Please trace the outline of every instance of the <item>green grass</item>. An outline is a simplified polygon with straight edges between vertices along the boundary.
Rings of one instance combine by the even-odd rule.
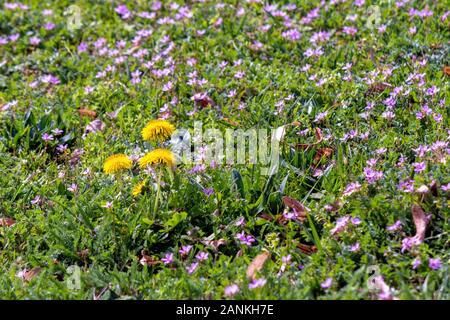
[[[171,9],[165,1],[160,10],[153,10],[150,2],[140,0],[127,5],[132,15],[128,20],[114,11],[120,2],[77,1],[83,26],[69,31],[67,9],[73,1],[28,1],[29,9],[0,7],[0,60],[0,219],[14,218],[14,226],[0,225],[0,299],[379,299],[380,289],[370,289],[368,267],[376,265],[395,299],[449,299],[449,175],[449,74],[443,68],[450,65],[449,17],[441,19],[448,9],[442,1],[411,1],[398,8],[394,2],[378,2],[383,33],[366,25],[370,1],[359,7],[352,1],[320,7],[320,1],[297,1],[293,11],[282,1],[269,13],[264,4],[245,1],[210,1],[204,3],[175,1],[186,8]],[[156,198],[155,178],[134,163],[133,169],[116,176],[103,173],[104,160],[114,153],[124,153],[136,160],[157,144],[142,141],[141,130],[149,120],[163,116],[169,110],[168,120],[178,128],[192,129],[195,121],[201,121],[204,129],[274,129],[286,125],[286,134],[280,145],[280,168],[273,176],[261,175],[261,164],[207,166],[203,172],[191,174],[192,165],[180,164],[164,173],[157,213],[153,212]],[[402,240],[417,233],[410,208],[416,203],[430,216],[423,243],[402,251]],[[246,270],[254,258],[265,249],[271,256],[254,277],[268,280],[264,286],[250,290]],[[296,200],[309,209],[304,220],[282,220],[284,195]],[[380,179],[372,183],[363,175],[369,159],[378,159],[372,169],[383,173]],[[360,218],[361,224],[348,223],[343,232],[332,234],[337,222],[346,217]],[[215,105],[202,107],[192,100],[196,93],[206,93]],[[187,270],[201,251],[210,254],[191,275]],[[330,32],[328,40],[313,45],[309,39],[318,31]],[[251,246],[240,243],[235,236],[242,231],[256,239]],[[73,266],[80,267],[80,289],[68,285],[73,277]],[[392,120],[386,118],[388,98],[397,92]],[[133,198],[132,187],[146,178],[147,185],[143,193]],[[433,11],[430,17],[409,16],[410,8]],[[288,29],[299,29],[300,39],[292,41],[282,35]],[[104,124],[103,131],[85,132],[94,119]],[[224,289],[231,284],[239,285],[239,293],[226,298]],[[359,181],[361,189],[344,197],[345,187]],[[411,178],[414,192],[403,192],[398,185]],[[145,265],[140,262],[143,251],[158,263]],[[175,261],[168,266],[159,260],[172,251]],[[429,265],[429,259],[439,258],[442,266],[433,270]],[[177,252],[184,245],[194,246],[184,258]],[[308,57],[308,49],[320,47],[324,54]],[[77,109],[95,110],[95,117],[81,116]],[[41,268],[36,276],[23,278],[23,271]],[[354,36],[343,33],[344,25],[358,28]],[[425,104],[432,110],[420,120],[417,115]],[[389,231],[385,228],[401,220],[401,230]],[[137,13],[155,11],[155,18],[145,19]],[[426,170],[415,172],[413,164],[425,162]],[[304,18],[318,6],[317,16],[308,22]],[[423,157],[414,151],[420,146],[430,147]],[[46,75],[56,76],[60,83],[49,84]],[[430,189],[425,195],[416,192],[423,184]],[[141,72],[139,84],[132,83],[136,70]],[[104,37],[103,52],[93,44]],[[330,288],[320,286],[328,277],[333,279]],[[207,80],[203,83],[189,83],[195,70],[197,81]],[[99,78],[97,74],[112,67],[116,69]],[[125,48],[114,50],[120,40],[126,41]],[[43,28],[48,21],[56,24],[50,31]],[[51,142],[41,138],[45,133],[54,135]],[[32,36],[42,40],[36,45],[29,44]],[[323,140],[315,136],[316,128],[322,129]],[[80,42],[88,45],[87,51],[79,52]],[[329,156],[315,157],[329,147]],[[73,183],[78,187],[76,192],[67,190]],[[206,195],[203,189],[213,189],[213,195]],[[414,269],[412,263],[420,259],[421,265]],[[242,78],[235,78],[239,71],[246,72]],[[235,225],[240,218],[246,219],[243,225]],[[51,131],[56,129],[64,130],[59,136]],[[297,144],[315,144],[301,149]],[[349,250],[359,242],[359,251]],[[173,89],[163,88],[171,80]],[[180,11],[189,17],[179,20]],[[8,36],[20,34],[15,42]],[[353,64],[349,70],[342,69],[348,63]],[[373,88],[383,82],[390,86]],[[86,87],[93,87],[93,92],[85,93]],[[54,11],[45,16],[44,8]],[[56,148],[67,145],[65,152]]]

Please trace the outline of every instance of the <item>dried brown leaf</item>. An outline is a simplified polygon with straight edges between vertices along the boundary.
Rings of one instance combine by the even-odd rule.
[[[306,149],[310,148],[319,144],[323,141],[323,134],[321,129],[317,127],[316,129],[315,127],[315,132],[316,142],[308,144],[297,144],[296,147],[300,149]]]
[[[306,217],[306,213],[307,209],[297,200],[287,196],[284,196],[282,199],[284,205],[294,210],[294,212],[296,212],[300,219],[305,219]]]
[[[393,88],[391,87],[393,86],[388,83],[382,82],[380,83],[375,83],[370,87],[368,89],[365,93],[365,96],[372,96],[379,93],[383,92],[384,90],[388,88]]]
[[[84,260],[88,258],[90,252],[88,248],[87,248],[85,249],[84,249],[78,252],[77,254],[80,258]]]
[[[250,264],[247,269],[246,274],[248,278],[253,279],[258,271],[260,271],[263,267],[266,261],[269,257],[270,253],[266,251],[263,251],[263,252],[257,255]]]
[[[215,106],[215,102],[205,93],[197,93],[199,94],[195,94],[192,98],[193,101],[194,99],[195,104],[199,105],[203,108],[210,106],[214,107]]]
[[[25,272],[23,276],[23,279],[28,282],[29,281],[30,281],[42,271],[42,268],[38,267],[36,267],[30,270]]]
[[[239,123],[226,117],[222,118],[223,121],[231,125],[235,126],[239,126]]]
[[[411,209],[414,222],[416,229],[416,234],[414,237],[422,243],[425,237],[426,228],[428,223],[428,219],[427,216],[423,210],[419,205],[415,204],[414,204]]]
[[[323,157],[328,158],[333,154],[333,150],[332,148],[324,147],[326,148],[321,148],[317,149],[316,154],[314,158],[314,163],[318,163]]]
[[[207,246],[209,246],[213,248],[213,250],[217,251],[220,245],[224,245],[226,244],[226,240],[224,239],[212,240],[206,239],[204,239],[200,242]]]
[[[444,74],[450,77],[450,66],[444,66],[443,69]]]
[[[79,108],[81,109],[77,109],[77,113],[78,112],[80,116],[85,117],[94,118],[98,115],[97,114],[95,111],[85,108]]]
[[[160,261],[146,254],[148,253],[144,250],[142,250],[141,253],[141,257],[139,262],[143,265],[147,265],[152,266],[157,264],[161,262]]]
[[[313,245],[298,244],[297,246],[300,251],[305,254],[309,255],[315,253],[317,251],[317,247]]]
[[[10,218],[0,218],[0,226],[3,226],[10,227],[16,223],[16,221],[14,219]]]

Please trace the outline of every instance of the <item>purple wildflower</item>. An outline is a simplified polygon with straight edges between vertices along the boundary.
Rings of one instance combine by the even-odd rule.
[[[257,288],[262,287],[266,284],[267,280],[263,278],[258,278],[260,279],[255,279],[248,285],[249,289],[253,289]]]
[[[441,259],[439,258],[430,258],[429,261],[429,267],[433,270],[437,270],[441,268],[442,266]]]
[[[321,286],[323,289],[327,289],[331,287],[333,282],[333,279],[330,277],[328,278],[323,282],[322,281]]]
[[[234,284],[228,285],[230,286],[225,287],[224,291],[224,295],[228,297],[232,297],[233,296],[239,292],[239,288],[238,285]]]
[[[173,253],[166,253],[164,257],[164,258],[161,259],[162,262],[167,265],[173,263],[174,259],[174,257]]]

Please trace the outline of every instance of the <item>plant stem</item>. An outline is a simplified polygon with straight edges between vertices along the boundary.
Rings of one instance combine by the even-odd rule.
[[[153,212],[153,219],[157,218],[156,217],[156,213],[158,209],[159,201],[161,190],[161,181],[162,171],[160,167],[159,170],[157,180],[157,189],[155,202]]]

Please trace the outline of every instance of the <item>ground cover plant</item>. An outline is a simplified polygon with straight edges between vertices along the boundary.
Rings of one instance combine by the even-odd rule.
[[[450,148],[449,144],[450,14],[448,1],[372,1],[364,0],[278,1],[249,0],[241,1],[31,1],[1,3],[0,15],[0,299],[450,299],[449,244]],[[196,123],[223,134],[228,130],[266,129],[278,138],[279,164],[272,167],[246,156],[243,162],[208,161],[212,147],[205,142],[192,149],[195,161],[182,161],[175,150],[178,129],[185,128],[194,136]],[[235,149],[247,144],[236,142]]]

